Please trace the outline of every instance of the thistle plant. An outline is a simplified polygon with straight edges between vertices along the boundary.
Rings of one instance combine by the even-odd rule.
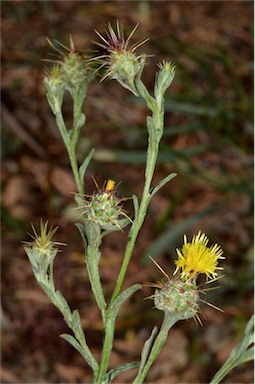
[[[208,247],[209,238],[200,231],[189,243],[185,235],[183,248],[177,251],[176,270],[171,279],[164,270],[155,262],[164,276],[163,280],[153,285],[156,291],[151,295],[156,309],[163,311],[164,317],[160,330],[155,327],[141,352],[141,360],[122,365],[111,370],[108,367],[114,339],[115,323],[120,306],[133,294],[143,287],[138,283],[122,291],[122,287],[139,232],[144,222],[150,201],[156,192],[177,175],[172,172],[156,185],[152,184],[160,143],[164,128],[164,95],[175,77],[175,64],[165,61],[158,65],[159,69],[155,79],[154,91],[152,96],[140,78],[148,57],[144,54],[137,55],[135,50],[148,40],[147,39],[131,45],[131,41],[137,26],[126,39],[122,28],[117,22],[116,31],[109,23],[106,37],[96,32],[102,41],[98,43],[106,52],[97,58],[90,58],[75,50],[73,43],[70,39],[70,48],[59,44],[52,45],[60,55],[51,68],[46,73],[44,83],[46,87],[48,103],[53,113],[68,154],[77,189],[75,196],[79,221],[76,225],[81,235],[85,249],[85,263],[93,295],[100,310],[103,327],[103,345],[99,362],[95,359],[86,340],[86,336],[82,328],[78,309],[72,310],[63,295],[55,288],[54,277],[54,260],[59,251],[57,247],[61,244],[52,240],[56,230],[41,221],[39,233],[33,228],[32,241],[25,244],[25,250],[31,263],[36,280],[49,298],[62,314],[72,334],[62,334],[61,337],[71,344],[83,357],[92,370],[94,384],[109,383],[120,373],[127,370],[138,368],[133,383],[143,383],[151,366],[155,361],[164,345],[170,329],[177,321],[192,318],[201,323],[199,315],[201,299],[199,294],[207,291],[197,281],[198,275],[205,275],[205,285],[217,281],[218,271],[223,269],[217,264],[224,258],[222,248],[216,244]],[[144,173],[144,187],[140,200],[136,195],[132,196],[134,211],[131,219],[124,209],[125,198],[119,198],[113,180],[108,180],[102,188],[98,188],[92,195],[87,195],[84,181],[86,171],[93,156],[94,150],[87,154],[82,163],[78,163],[76,151],[81,129],[85,123],[85,116],[82,110],[89,85],[94,79],[98,71],[101,67],[106,67],[106,74],[102,77],[116,80],[134,95],[144,100],[149,111],[146,123],[148,135],[147,157]],[[101,257],[101,246],[105,236],[115,231],[125,231],[129,225],[128,238],[123,257],[122,264],[110,300],[107,302],[100,276],[99,265]],[[67,127],[62,112],[64,95],[68,91],[73,101],[73,120],[71,126]],[[244,354],[250,344],[242,350]]]

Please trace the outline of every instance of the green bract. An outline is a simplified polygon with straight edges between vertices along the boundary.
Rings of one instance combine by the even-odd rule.
[[[162,283],[162,289],[156,289],[154,297],[154,303],[156,308],[165,312],[171,313],[179,318],[179,320],[186,319],[194,317],[197,312],[199,308],[198,302],[199,298],[197,289],[195,281],[183,281],[179,278],[175,278],[175,279]]]
[[[84,205],[84,210],[83,214],[86,221],[90,221],[95,223],[103,229],[108,230],[109,226],[116,226],[121,230],[120,218],[124,216],[127,217],[126,213],[122,210],[122,206],[119,205],[121,200],[116,197],[114,191],[109,191],[103,190],[91,196],[85,200]]]

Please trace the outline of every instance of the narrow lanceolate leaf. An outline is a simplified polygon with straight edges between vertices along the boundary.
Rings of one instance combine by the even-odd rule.
[[[246,362],[254,360],[254,347],[251,347],[244,352],[242,354],[238,359],[235,364],[235,366],[237,366]]]
[[[108,234],[110,233],[124,229],[127,225],[131,223],[131,219],[123,218],[125,219],[122,219],[118,220],[118,225],[114,224],[105,224],[104,226],[105,230],[101,233],[102,238]]]
[[[167,183],[177,175],[176,173],[172,173],[170,174],[159,182],[158,185],[153,188],[152,189],[150,193],[151,197],[160,189]]]
[[[113,319],[115,317],[116,317],[118,310],[121,304],[126,300],[135,292],[141,289],[143,287],[139,284],[135,284],[127,289],[123,292],[115,299],[111,305],[111,311]]]
[[[85,338],[83,329],[81,325],[81,321],[79,313],[77,309],[73,311],[72,318],[72,329],[76,337],[79,341],[81,345],[81,346],[86,348],[87,346]]]
[[[57,302],[56,306],[58,306],[59,310],[63,313],[67,322],[68,326],[70,326],[71,320],[72,322],[71,315],[71,311],[69,306],[66,300],[63,295],[62,295],[60,291],[56,291],[55,293],[55,297]]]
[[[86,157],[79,169],[79,174],[82,181],[84,178],[85,173],[90,162],[95,151],[95,149],[92,149],[88,155]]]
[[[128,370],[134,369],[139,367],[140,363],[141,362],[131,362],[133,363],[128,363],[121,365],[120,366],[113,369],[108,372],[107,377],[109,383],[111,383],[112,379],[113,379],[118,375],[123,372],[127,371]]]
[[[141,372],[143,369],[146,363],[155,339],[158,333],[158,328],[155,326],[153,329],[151,334],[149,338],[145,343],[141,354],[141,360],[139,372]]]
[[[82,113],[81,113],[80,117],[77,123],[77,129],[79,129],[84,125],[85,125],[86,120],[86,116]]]
[[[139,203],[138,199],[136,195],[132,195],[134,208],[135,217],[137,217],[137,216],[139,209]]]
[[[148,108],[151,110],[156,108],[156,104],[155,100],[149,93],[146,87],[139,77],[137,80],[136,78],[135,84],[136,88],[139,93],[140,96],[145,100],[146,100]]]
[[[209,384],[219,384],[222,380],[232,369],[245,362],[250,361],[254,359],[254,347],[250,347],[254,342],[254,333],[253,329],[254,325],[254,316],[252,316],[246,326],[245,330],[245,334],[241,342],[233,349],[228,358],[224,364],[221,368],[215,375]]]
[[[56,305],[55,302],[56,304],[56,299],[54,297],[55,292],[52,290],[50,286],[41,281],[38,281],[38,283],[44,291],[54,305]]]
[[[46,93],[46,95],[48,103],[49,104],[52,111],[54,115],[56,115],[55,104],[53,99],[50,93]]]
[[[240,358],[242,358],[242,354],[247,351],[249,347],[254,341],[254,336],[253,329],[254,323],[253,325],[254,320],[254,316],[253,315],[247,324],[245,330],[245,334],[243,339],[232,351],[229,357],[229,359],[234,359],[238,361],[239,361]]]
[[[77,227],[84,242],[85,246],[87,246],[87,239],[85,227],[83,224],[79,223],[75,223],[76,228]]]
[[[82,347],[74,337],[68,334],[61,334],[60,337],[64,339],[72,345],[84,358],[91,367],[95,373],[98,369],[98,364],[88,348],[86,348]]]

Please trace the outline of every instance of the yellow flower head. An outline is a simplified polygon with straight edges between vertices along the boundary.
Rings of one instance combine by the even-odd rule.
[[[221,267],[217,267],[218,259],[225,259],[222,256],[223,252],[220,246],[217,244],[212,245],[210,248],[207,245],[209,240],[203,232],[202,234],[200,230],[196,236],[193,236],[192,242],[188,244],[186,235],[184,235],[184,244],[181,250],[177,249],[178,258],[175,262],[177,268],[176,269],[175,273],[179,270],[181,270],[181,276],[185,278],[189,277],[194,278],[200,273],[206,274],[207,278],[215,278],[217,275],[217,270],[224,269]]]

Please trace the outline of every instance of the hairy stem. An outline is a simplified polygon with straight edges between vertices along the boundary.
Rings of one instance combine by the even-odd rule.
[[[150,194],[151,184],[155,169],[157,159],[159,142],[161,137],[162,136],[158,133],[163,131],[163,112],[161,108],[157,108],[153,113],[152,119],[153,118],[156,129],[152,132],[148,127],[149,137],[149,142],[147,152],[147,158],[145,172],[145,183],[141,201],[138,213],[135,218],[129,233],[129,237],[123,261],[108,309],[120,293],[122,286],[133,251],[136,241],[138,235],[144,221],[150,200]],[[101,383],[109,365],[110,355],[113,343],[115,321],[111,319],[107,323],[107,317],[106,317],[104,342],[99,371],[99,375],[96,379],[95,383]]]
[[[146,165],[145,174],[145,183],[141,201],[138,213],[134,220],[133,224],[130,230],[128,242],[127,244],[123,261],[113,294],[111,300],[112,303],[120,292],[133,251],[136,241],[138,235],[144,221],[149,203],[150,199],[150,192],[151,184],[155,169],[157,159],[159,142],[160,138],[156,140],[153,136],[157,134],[156,132],[149,132],[149,143],[147,153]],[[160,108],[154,112],[152,117],[156,128],[159,132],[163,131],[163,113]]]
[[[79,170],[78,165],[76,158],[75,149],[76,145],[75,140],[71,141],[69,133],[67,130],[63,117],[63,115],[61,109],[59,108],[56,112],[56,121],[59,129],[66,148],[68,153],[69,158],[73,173],[78,193],[83,194],[84,192],[84,186],[79,174]]]

